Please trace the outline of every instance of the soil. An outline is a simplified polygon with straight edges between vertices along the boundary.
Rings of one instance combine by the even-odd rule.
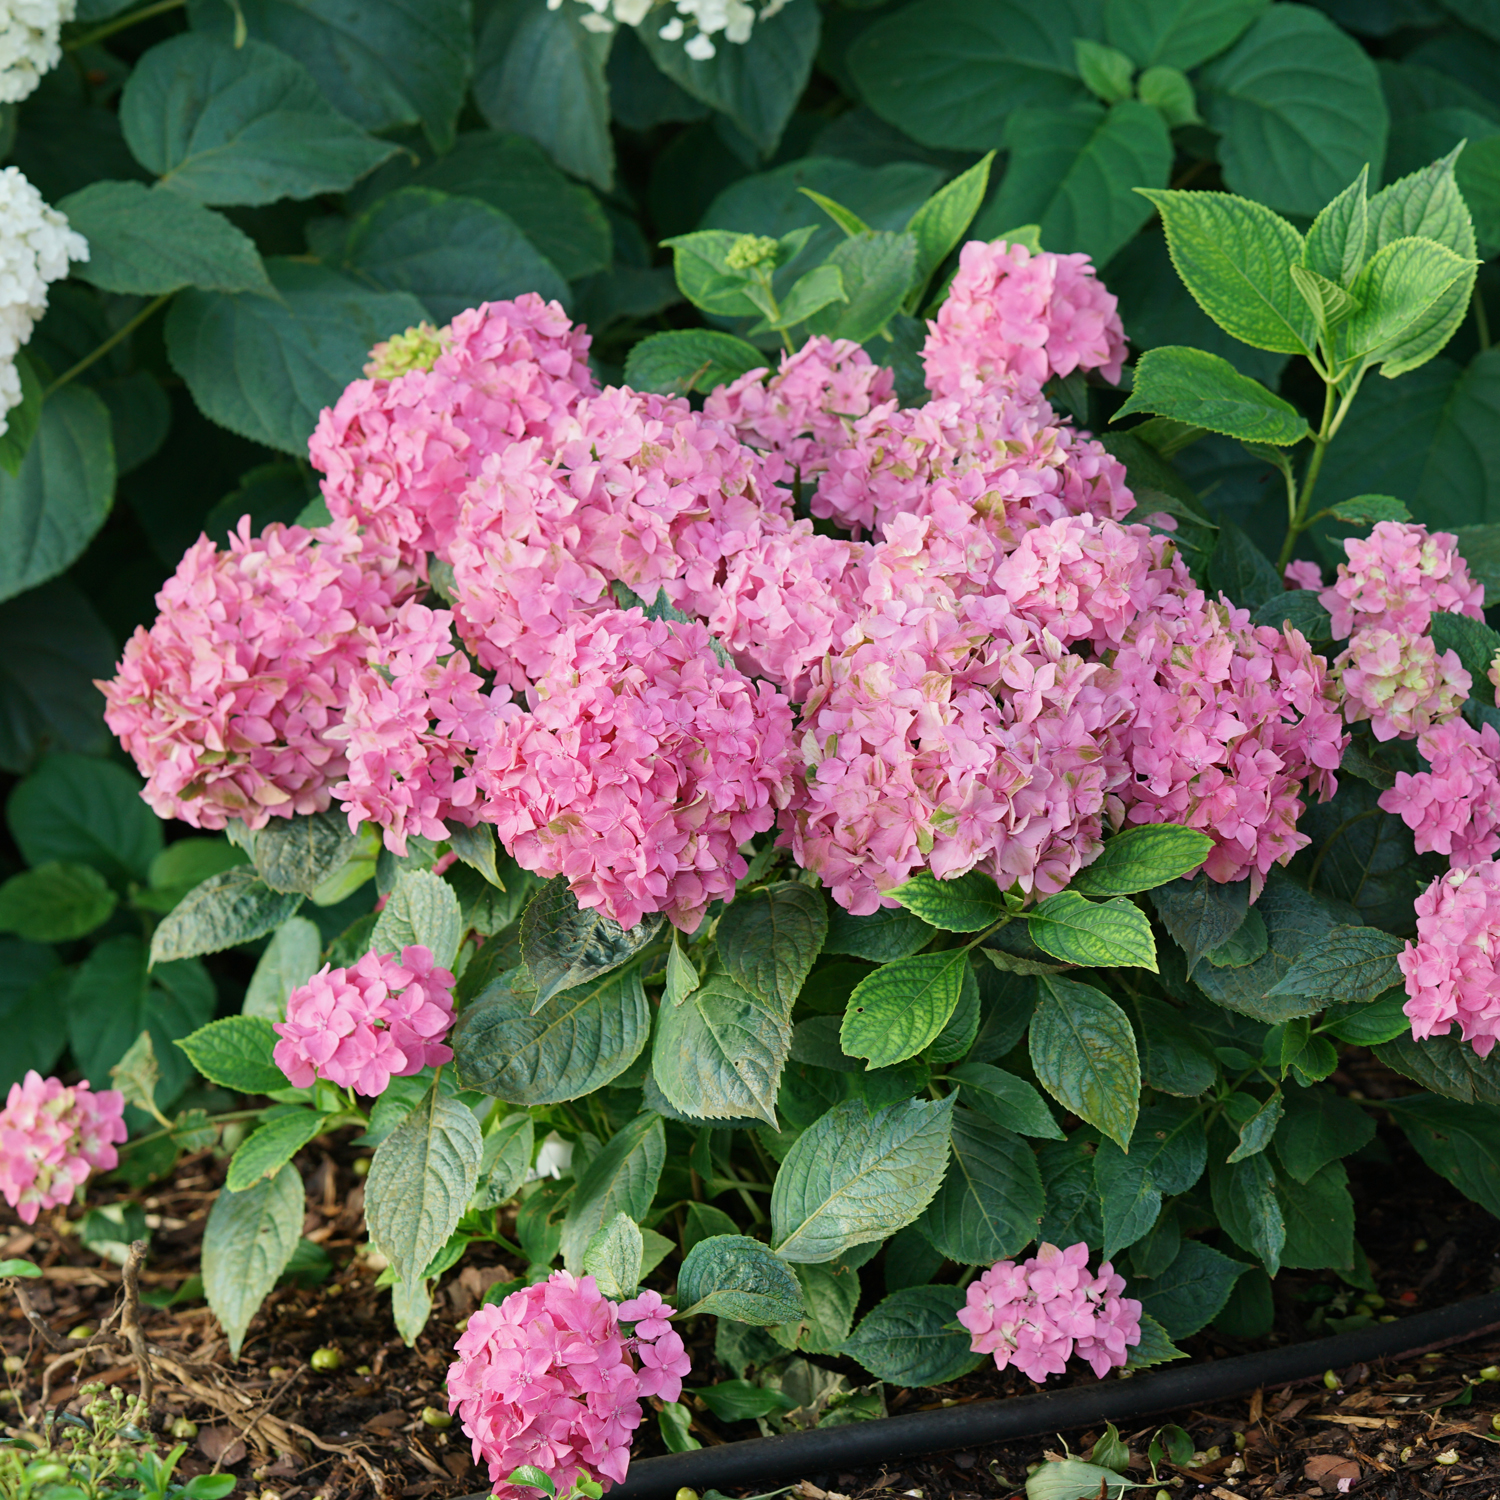
[[[230,1365],[223,1332],[193,1288],[203,1227],[226,1166],[210,1151],[184,1157],[169,1179],[139,1190],[91,1182],[88,1204],[135,1203],[144,1211],[152,1245],[141,1279],[145,1302],[187,1291],[178,1306],[142,1307],[145,1337],[173,1361],[159,1370],[155,1410],[161,1428],[183,1417],[199,1426],[179,1474],[229,1470],[244,1481],[236,1494],[278,1500],[388,1500],[398,1496],[447,1500],[488,1488],[459,1429],[430,1425],[446,1415],[444,1380],[457,1324],[477,1307],[488,1287],[522,1270],[495,1247],[478,1244],[438,1288],[432,1319],[413,1349],[397,1337],[363,1231],[359,1153],[336,1137],[313,1143],[298,1159],[309,1194],[303,1234],[329,1254],[334,1270],[321,1284],[278,1288],[252,1324],[239,1361]],[[1175,1421],[1192,1439],[1190,1462],[1159,1465],[1154,1479],[1172,1497],[1253,1497],[1354,1494],[1381,1500],[1451,1493],[1463,1500],[1500,1498],[1500,1383],[1478,1373],[1500,1363],[1500,1341],[1493,1338],[1421,1358],[1337,1372],[1337,1390],[1316,1381],[1183,1412],[1128,1433],[1133,1481],[1153,1481],[1147,1455],[1153,1432]],[[1376,1145],[1348,1164],[1358,1212],[1357,1232],[1390,1317],[1435,1307],[1500,1286],[1500,1223],[1426,1168],[1394,1126],[1382,1122]],[[1031,1466],[1066,1450],[1086,1457],[1099,1432],[1077,1432],[906,1462],[894,1468],[806,1476],[799,1499],[963,1500],[1018,1495]],[[51,1212],[28,1229],[0,1204],[0,1259],[24,1255],[43,1267],[43,1278],[26,1283],[34,1308],[57,1335],[100,1324],[121,1297],[122,1271],[81,1243],[78,1206]],[[116,1354],[55,1355],[0,1290],[0,1346],[26,1364],[6,1377],[0,1423],[13,1436],[21,1419],[73,1401],[82,1378],[137,1389],[136,1367]],[[1285,1272],[1276,1281],[1277,1319],[1271,1343],[1327,1334],[1345,1288],[1332,1273]],[[886,1393],[892,1412],[1028,1392],[1028,1381],[988,1366],[949,1387]],[[1357,1059],[1335,1081],[1372,1099],[1408,1088],[1376,1063]],[[687,1330],[695,1385],[730,1377],[713,1358],[711,1325]],[[1184,1342],[1194,1359],[1209,1361],[1264,1346],[1227,1341],[1209,1331]],[[724,1425],[698,1409],[694,1429],[705,1445],[757,1435],[753,1424]],[[637,1437],[637,1457],[662,1451],[656,1423],[647,1421]],[[320,1347],[339,1351],[338,1370],[315,1370],[309,1360]],[[866,1277],[870,1303],[881,1295],[878,1263]],[[278,1455],[271,1433],[299,1450]]]

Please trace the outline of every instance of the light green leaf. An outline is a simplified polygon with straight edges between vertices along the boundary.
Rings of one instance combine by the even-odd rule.
[[[908,220],[905,228],[916,240],[917,258],[908,310],[915,313],[926,285],[939,266],[958,245],[978,212],[988,187],[990,173],[995,154],[993,149],[972,167],[955,177],[923,204]]]
[[[1200,88],[1209,127],[1221,133],[1218,154],[1230,189],[1284,212],[1315,214],[1367,163],[1377,174],[1383,161],[1389,118],[1374,62],[1360,44],[1311,7],[1279,5],[1269,8],[1231,50],[1203,71]]]
[[[678,1301],[685,1315],[707,1313],[760,1327],[771,1327],[801,1318],[803,1311],[802,1289],[790,1266],[758,1241],[735,1235],[720,1235],[699,1241],[685,1257],[678,1275]]]
[[[111,1083],[123,1094],[126,1104],[149,1112],[155,1108],[155,1098],[160,1082],[160,1069],[156,1059],[150,1031],[144,1029],[117,1063],[110,1068]]]
[[[970,1060],[950,1069],[949,1076],[960,1083],[963,1102],[1008,1130],[1029,1137],[1060,1140],[1064,1137],[1040,1093],[1026,1080],[986,1063]]]
[[[862,1100],[852,1100],[827,1112],[797,1138],[776,1176],[771,1202],[773,1246],[783,1259],[798,1262],[826,1262],[853,1246],[885,1238],[916,1219],[935,1195],[947,1163],[953,1100],[937,1102],[904,1099],[871,1114]]]
[[[1043,245],[1087,253],[1102,267],[1130,240],[1151,215],[1135,190],[1165,188],[1173,155],[1168,129],[1158,111],[1136,100],[1126,100],[1107,109],[1080,106],[1064,110],[1016,109],[1007,123],[1005,141],[1010,153],[1006,173],[994,198],[975,224],[976,237],[989,238],[1006,226],[1024,222],[1038,222]]]
[[[392,1319],[404,1343],[409,1347],[413,1346],[430,1317],[432,1305],[431,1283],[423,1276],[411,1282],[397,1280],[392,1286]]]
[[[767,356],[746,341],[717,329],[672,330],[651,335],[633,345],[627,357],[623,381],[634,390],[686,394],[696,391],[704,392],[731,382],[751,370],[765,367]]]
[[[620,965],[651,942],[665,922],[659,914],[650,915],[628,932],[597,908],[581,908],[569,890],[566,878],[558,876],[535,893],[522,916],[520,937],[523,960],[537,989],[534,1005],[538,1009],[563,991],[578,987]]]
[[[1369,165],[1361,168],[1353,182],[1319,211],[1308,231],[1304,247],[1303,265],[1337,286],[1350,288],[1364,264],[1369,221],[1367,188]]]
[[[302,1148],[325,1129],[326,1116],[311,1109],[294,1109],[282,1114],[274,1115],[244,1140],[231,1160],[226,1182],[226,1189],[233,1193],[242,1192],[260,1179],[273,1176]]]
[[[312,76],[294,57],[254,39],[235,49],[228,39],[190,31],[151,47],[131,72],[121,99],[120,120],[132,152],[169,189],[201,203],[254,205],[344,190],[397,149],[372,137],[331,108]]]
[[[977,871],[941,881],[925,870],[885,893],[929,924],[951,931],[974,932],[993,925],[1009,915],[1003,896],[993,877]]]
[[[270,1020],[250,1015],[240,1015],[217,1020],[179,1040],[177,1044],[200,1074],[212,1082],[240,1093],[252,1095],[265,1094],[288,1087],[288,1081],[273,1059],[273,1051],[278,1039]]]
[[[448,883],[427,870],[401,872],[377,921],[371,941],[372,952],[399,954],[407,946],[424,946],[430,950],[438,967],[452,969],[463,934],[461,912],[456,894]]]
[[[1146,824],[1128,828],[1106,840],[1098,857],[1075,876],[1069,888],[1086,896],[1107,897],[1128,895],[1156,888],[1183,875],[1200,865],[1214,846],[1211,839],[1201,831],[1170,824]]]
[[[622,1211],[618,1213],[591,1237],[583,1255],[583,1270],[593,1276],[602,1294],[614,1301],[634,1296],[640,1280],[644,1245],[641,1229],[628,1214]]]
[[[446,324],[464,310],[484,302],[513,298],[531,291],[569,306],[572,298],[566,283],[505,212],[476,198],[450,196],[429,188],[405,187],[381,199],[352,225],[344,250],[342,268],[386,291],[409,293],[421,302],[436,323]]]
[[[618,1131],[577,1176],[577,1185],[564,1222],[561,1246],[565,1267],[576,1274],[583,1269],[584,1256],[592,1237],[621,1212],[636,1221],[647,1215],[666,1160],[665,1132],[661,1117],[647,1110]]]
[[[363,0],[353,12],[333,0],[238,0],[237,10],[210,0],[190,0],[194,27],[232,38],[242,16],[250,37],[272,44],[279,52],[298,59],[316,79],[319,90],[335,108],[373,132],[420,123],[433,147],[441,152],[453,144],[456,120],[467,88],[473,46],[470,7],[461,0],[443,0],[415,9],[399,0]]]
[[[333,404],[346,385],[361,373],[369,349],[378,341],[424,320],[427,310],[407,293],[377,292],[321,266],[274,258],[265,264],[278,297],[227,294],[188,289],[174,299],[166,323],[167,350],[174,367],[186,381],[200,410],[214,421],[247,438],[287,452],[302,454],[322,408]]]
[[[1062,0],[1041,8],[1017,0],[921,0],[880,19],[863,30],[845,56],[859,95],[878,115],[927,146],[986,151],[1001,140],[1010,112],[1021,107],[1064,108],[1087,97],[1077,75],[1072,40],[1079,35],[1102,39],[1097,6],[1082,0]]]
[[[720,916],[716,936],[718,954],[729,973],[742,987],[781,1005],[788,1014],[821,949],[828,929],[827,905],[821,892],[798,882],[783,882],[737,895]]]
[[[1143,71],[1137,82],[1137,92],[1141,102],[1157,110],[1169,128],[1203,123],[1196,106],[1196,96],[1191,82],[1181,70],[1165,66],[1154,66]]]
[[[317,928],[310,920],[293,916],[279,926],[257,964],[246,991],[243,1014],[274,1022],[284,1019],[286,1002],[292,990],[306,983],[321,963],[322,940]]]
[[[1145,1369],[1189,1356],[1171,1342],[1161,1324],[1148,1314],[1143,1312],[1140,1317],[1141,1338],[1138,1344],[1130,1348],[1125,1368],[1129,1370]]]
[[[303,898],[294,893],[276,893],[265,885],[252,865],[239,865],[207,879],[184,897],[156,928],[151,943],[151,964],[220,951],[272,932],[296,912]]]
[[[1134,1034],[1127,1019],[1116,1003],[1098,989],[1056,976],[1044,976],[1037,981],[1039,999],[1029,1030],[1030,1056],[1038,1081],[1059,1103],[1127,1149],[1139,1109],[1140,1069]]]
[[[434,1087],[376,1150],[367,1183],[366,1218],[371,1240],[394,1267],[398,1280],[413,1281],[420,1278],[436,1251],[447,1241],[475,1189],[482,1153],[480,1130],[471,1109]]]
[[[669,1103],[692,1119],[719,1120],[755,1117],[776,1128],[776,1093],[791,1044],[790,1004],[746,988],[724,973],[712,973],[679,1005],[664,1005],[658,1012],[653,1053],[653,1078]]]
[[[815,334],[864,342],[874,338],[900,309],[916,275],[917,245],[913,234],[871,230],[836,245],[825,265],[839,274],[843,300],[830,300],[809,317],[809,330]]]
[[[42,406],[38,428],[15,475],[0,469],[0,600],[8,599],[56,576],[76,560],[103,524],[114,499],[116,469],[109,411],[95,392],[75,382],[53,393]]]
[[[765,320],[766,327],[780,330],[812,318],[836,303],[848,304],[849,299],[840,265],[825,264],[816,267],[797,279],[787,291],[781,303],[779,314],[774,320],[768,316]],[[838,319],[839,314],[826,313],[820,323]]]
[[[836,1354],[852,1330],[854,1313],[862,1293],[857,1268],[850,1265],[798,1264],[794,1270],[801,1289],[804,1311],[798,1319],[770,1329],[772,1338],[785,1348],[826,1355]]]
[[[1075,38],[1075,64],[1079,76],[1089,91],[1106,104],[1112,104],[1131,97],[1135,66],[1129,56],[1119,50],[1084,37]]]
[[[532,1165],[536,1129],[529,1113],[519,1112],[505,1118],[485,1136],[478,1185],[471,1206],[483,1209],[497,1207],[509,1201],[522,1186]]]
[[[41,942],[65,941],[83,937],[107,920],[117,905],[118,897],[95,868],[85,865],[51,861],[14,876],[0,885],[0,931],[13,932]]]
[[[1240,372],[1219,356],[1191,348],[1167,347],[1146,351],[1137,361],[1134,385],[1128,402],[1116,413],[1115,420],[1135,412],[1151,413],[1250,442],[1289,446],[1309,435],[1306,419],[1292,406]]]
[[[1146,915],[1125,897],[1096,904],[1071,890],[1044,899],[1027,915],[1030,938],[1044,951],[1065,962],[1093,966],[1137,966],[1157,972],[1154,938]]]
[[[852,993],[841,1030],[841,1044],[846,1055],[866,1058],[871,1068],[883,1067],[917,1055],[939,1035],[958,1006],[964,987],[975,983],[966,949],[953,949],[939,953],[918,955],[885,965],[861,981]]]
[[[984,1357],[970,1351],[970,1334],[956,1325],[956,1313],[964,1306],[965,1294],[960,1287],[943,1285],[908,1287],[895,1292],[871,1309],[841,1349],[878,1379],[907,1388],[922,1388],[955,1381],[979,1366]]]
[[[1412,333],[1428,323],[1428,312],[1452,286],[1472,272],[1473,262],[1429,239],[1409,237],[1392,241],[1376,251],[1354,282],[1351,293],[1357,306],[1336,332],[1337,358],[1354,366],[1379,363],[1389,351],[1398,353],[1396,373],[1403,373],[1437,354],[1440,346],[1428,340],[1424,356],[1414,357]]]
[[[869,231],[870,227],[856,214],[826,195],[812,189],[803,187],[800,191],[816,204],[850,237]]]
[[[1139,66],[1165,65],[1180,69],[1192,68],[1225,50],[1264,11],[1271,0],[1104,0],[1105,32],[1110,43],[1128,53]]]
[[[274,892],[297,892],[310,897],[361,849],[361,837],[350,832],[347,816],[333,807],[322,813],[271,819],[264,828],[251,835],[251,854],[258,874]]]
[[[935,929],[916,915],[899,908],[881,908],[867,916],[854,916],[835,904],[831,910],[828,936],[824,943],[824,953],[830,955],[845,954],[881,963],[908,956],[924,947],[932,938]]]
[[[968,1109],[955,1108],[952,1115],[951,1154],[948,1170],[936,1195],[916,1223],[923,1235],[947,1258],[961,1264],[986,1266],[1015,1255],[1036,1237],[1046,1203],[1036,1158],[1030,1146],[1019,1136]]]
[[[271,287],[253,241],[221,215],[178,194],[150,190],[141,183],[99,181],[65,199],[58,206],[74,229],[88,239],[90,255],[74,274],[107,292],[148,295],[168,293],[189,285],[225,292],[260,291],[270,295]]]
[[[301,1180],[294,1166],[287,1164],[272,1178],[260,1180],[244,1192],[220,1191],[209,1214],[202,1245],[202,1272],[206,1298],[228,1336],[231,1359],[237,1360],[249,1323],[289,1262],[299,1240],[304,1216],[304,1194]]]
[[[681,948],[678,934],[674,931],[668,951],[663,1003],[674,1006],[679,1005],[698,987],[701,977],[692,962],[686,956]]]
[[[1156,206],[1162,218],[1174,267],[1196,302],[1211,319],[1232,336],[1257,348],[1287,353],[1309,353],[1314,346],[1316,331],[1312,313],[1294,287],[1289,268],[1303,256],[1303,239],[1291,225],[1263,205],[1218,192],[1146,191],[1142,194]]]

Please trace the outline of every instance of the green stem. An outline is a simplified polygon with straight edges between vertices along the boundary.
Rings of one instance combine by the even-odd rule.
[[[69,52],[81,50],[140,22],[185,6],[186,0],[157,0],[153,4],[102,24],[65,43],[63,48]]]
[[[49,397],[91,366],[141,326],[170,299],[173,293],[164,293],[151,301],[124,325],[50,384],[44,392],[44,398]]]
[[[1335,414],[1336,386],[1328,381],[1325,385],[1325,403],[1319,430],[1313,437],[1314,447],[1302,485],[1301,492],[1291,510],[1287,532],[1276,564],[1278,573],[1282,574],[1290,561],[1298,537],[1306,528],[1311,499],[1323,462],[1330,436]]]
[[[228,1112],[210,1117],[210,1123],[221,1124],[259,1117],[264,1112],[263,1108]],[[132,1139],[121,1148],[124,1150],[132,1149],[171,1134],[177,1127],[173,1125]]]
[[[1481,352],[1488,350],[1491,346],[1491,339],[1488,318],[1480,287],[1476,285],[1473,295],[1473,308],[1475,319],[1477,336]]]

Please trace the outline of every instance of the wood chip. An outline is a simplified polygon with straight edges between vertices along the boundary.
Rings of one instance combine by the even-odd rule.
[[[1320,1422],[1328,1422],[1353,1427],[1369,1429],[1382,1429],[1396,1424],[1393,1419],[1369,1416],[1334,1414],[1313,1414],[1308,1420]]]

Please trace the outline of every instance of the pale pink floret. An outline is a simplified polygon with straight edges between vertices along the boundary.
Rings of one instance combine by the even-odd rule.
[[[483,814],[520,865],[547,877],[565,875],[580,906],[600,909],[629,929],[648,913],[663,912],[684,931],[694,929],[711,899],[730,899],[747,866],[737,848],[755,833],[765,831],[791,796],[791,710],[782,694],[716,662],[703,625],[648,620],[639,609],[583,617],[564,631],[549,669],[528,694],[532,710],[503,723],[475,775],[486,801]]]
[[[1109,382],[1118,383],[1127,346],[1115,299],[1098,280],[1087,254],[1032,253],[1024,245],[970,240],[961,251],[958,271],[922,351],[928,387],[935,395],[967,398],[1011,375],[1037,389],[1054,376],[1065,376],[1076,370],[1100,369]]]
[[[1335,638],[1345,638],[1366,627],[1418,635],[1426,632],[1433,613],[1457,613],[1482,620],[1484,586],[1472,578],[1456,547],[1456,536],[1442,532],[1429,534],[1423,525],[1388,521],[1375,524],[1369,537],[1345,541],[1348,562],[1338,566],[1335,584],[1319,595],[1319,601],[1330,613]]]
[[[607,1489],[627,1476],[633,1433],[642,1420],[642,1400],[652,1396],[671,1403],[681,1395],[681,1379],[691,1368],[680,1337],[666,1325],[673,1311],[651,1292],[617,1306],[600,1295],[593,1278],[556,1271],[546,1280],[476,1310],[454,1348],[458,1357],[447,1376],[450,1410],[458,1412],[476,1463],[486,1464],[495,1494],[507,1500],[534,1500],[534,1492],[506,1484],[507,1477],[522,1464],[538,1467],[551,1477],[559,1495],[567,1494],[579,1479],[593,1479]],[[638,1319],[633,1337],[624,1335],[620,1321]]]
[[[1319,590],[1323,588],[1323,577],[1322,570],[1316,562],[1303,559],[1297,559],[1288,563],[1284,571],[1285,586],[1290,590]]]
[[[1416,900],[1417,937],[1398,958],[1409,997],[1404,1007],[1416,1039],[1448,1034],[1455,1023],[1479,1057],[1488,1057],[1500,1032],[1500,864],[1485,861],[1466,870],[1454,869],[1434,881]]]
[[[431,951],[423,946],[408,946],[400,955],[367,953],[353,967],[330,970],[328,965],[288,996],[286,1020],[273,1026],[280,1038],[274,1049],[274,1061],[295,1087],[308,1088],[319,1077],[372,1098],[382,1093],[392,1077],[406,1077],[450,1061],[453,1053],[442,1040],[452,1022],[454,974],[436,966]]]
[[[143,796],[160,817],[177,817],[196,827],[221,830],[232,817],[260,829],[272,817],[323,811],[346,769],[341,745],[332,733],[343,719],[353,679],[363,666],[377,637],[418,582],[387,544],[359,534],[351,521],[318,530],[272,525],[252,538],[246,516],[224,552],[203,537],[190,548],[157,597],[160,614],[149,631],[139,627],[128,643],[114,680],[98,684],[106,698],[105,720],[147,778]]]
[[[1417,853],[1435,852],[1448,857],[1455,868],[1465,868],[1491,859],[1500,849],[1500,736],[1492,724],[1476,729],[1461,717],[1453,717],[1421,733],[1417,747],[1429,769],[1415,774],[1396,772],[1394,787],[1380,795],[1381,809],[1400,816],[1413,831]]]
[[[500,720],[520,712],[504,686],[489,691],[452,641],[452,613],[411,602],[403,606],[371,655],[370,666],[354,675],[344,725],[329,737],[345,737],[348,779],[333,788],[355,831],[364,820],[383,828],[386,846],[404,858],[407,835],[414,833],[434,841],[447,839],[451,822],[472,827],[479,817],[471,771],[473,753],[490,741]]]
[[[1377,626],[1358,629],[1333,665],[1344,699],[1344,716],[1351,723],[1369,720],[1376,739],[1412,738],[1459,712],[1470,691],[1471,678],[1453,649],[1439,654],[1431,638],[1403,626],[1392,629]]]
[[[1000,1371],[1013,1364],[1035,1383],[1064,1372],[1067,1360],[1075,1354],[1089,1363],[1098,1378],[1127,1362],[1129,1347],[1140,1343],[1141,1302],[1122,1296],[1126,1283],[1106,1260],[1095,1277],[1088,1272],[1088,1244],[1080,1242],[1064,1250],[1043,1242],[1036,1255],[1020,1263],[1000,1261],[969,1284],[966,1305],[956,1317],[970,1333],[973,1352],[992,1355]]]
[[[127,1140],[122,1092],[111,1090],[94,1093],[85,1081],[69,1087],[53,1076],[44,1080],[35,1070],[28,1070],[23,1081],[11,1085],[5,1109],[0,1110],[0,1193],[26,1224],[34,1224],[40,1210],[67,1205],[92,1171],[109,1170],[118,1164],[116,1145]]]
[[[311,462],[325,475],[321,490],[334,517],[349,516],[395,541],[410,559],[430,550],[446,560],[465,487],[478,475],[484,460],[520,440],[548,438],[581,398],[597,390],[587,365],[588,335],[570,322],[560,305],[530,292],[514,300],[488,303],[461,313],[439,336],[443,348],[430,369],[416,369],[392,379],[368,379],[351,382],[334,406],[323,411],[308,446]]]

